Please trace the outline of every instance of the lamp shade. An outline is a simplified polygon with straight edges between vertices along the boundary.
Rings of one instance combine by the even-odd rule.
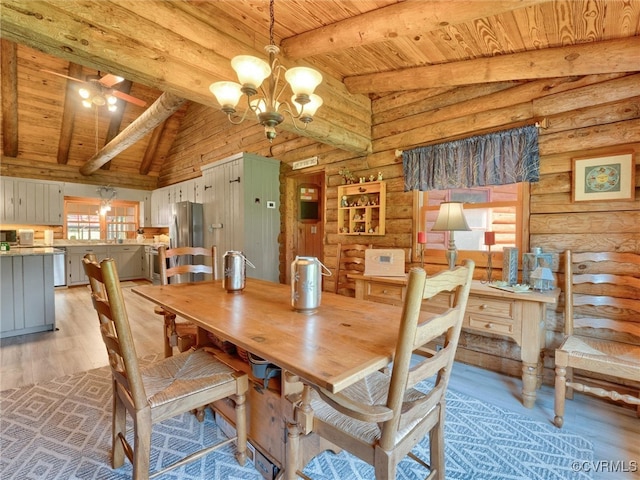
[[[460,202],[441,202],[437,219],[432,228],[432,231],[468,231],[470,230],[463,212],[463,204]]]
[[[220,82],[216,82],[210,85],[209,89],[212,92],[223,109],[228,108],[232,110],[236,107],[242,94],[241,87],[237,82],[222,81]]]
[[[313,69],[305,67],[295,67],[288,69],[285,73],[285,77],[291,88],[295,96],[304,95],[311,95],[322,80],[322,75],[317,71]]]
[[[249,86],[256,90],[258,89],[266,77],[267,78],[271,73],[271,69],[267,62],[256,57],[248,55],[240,55],[235,57],[231,61],[231,66],[235,71],[242,86]]]
[[[315,94],[309,95],[309,102],[303,105],[299,104],[296,100],[296,95],[292,95],[291,99],[297,110],[298,114],[302,114],[302,119],[306,118],[310,119],[314,116],[317,110],[324,103],[321,97]]]

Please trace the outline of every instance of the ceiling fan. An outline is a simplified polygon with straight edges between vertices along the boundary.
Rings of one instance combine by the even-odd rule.
[[[111,74],[107,74],[103,76],[97,75],[89,75],[83,80],[42,68],[42,71],[84,84],[79,90],[83,105],[88,108],[94,105],[99,107],[106,105],[111,112],[116,110],[117,98],[142,107],[146,107],[147,103],[143,100],[137,98],[113,88],[116,85],[123,81],[125,78]]]

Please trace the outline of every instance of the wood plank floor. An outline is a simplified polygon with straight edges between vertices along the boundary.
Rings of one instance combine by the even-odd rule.
[[[55,290],[57,331],[0,339],[0,391],[33,383],[45,382],[56,377],[107,365],[107,356],[98,330],[96,314],[91,304],[88,286]],[[576,394],[574,400],[567,402],[564,431],[575,433],[589,439],[594,445],[595,464],[589,466],[593,470],[603,470],[594,474],[595,479],[620,480],[640,479],[640,469],[634,472],[621,470],[633,470],[634,465],[640,466],[640,420],[633,411],[586,395]],[[549,424],[553,418],[553,387],[544,384],[533,409],[523,408],[520,399],[521,380],[457,362],[453,370],[450,387],[458,391]],[[162,352],[162,319],[153,313],[153,305],[130,291],[135,282],[123,282],[123,290],[135,340],[138,356]]]

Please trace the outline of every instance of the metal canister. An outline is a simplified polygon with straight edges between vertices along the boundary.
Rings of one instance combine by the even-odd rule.
[[[223,286],[228,292],[235,293],[240,293],[245,288],[246,280],[246,266],[247,264],[254,268],[256,267],[246,258],[242,252],[238,251],[226,251],[223,257],[224,272],[223,281]]]
[[[291,299],[292,307],[297,311],[304,313],[312,313],[316,312],[321,300],[322,282],[322,269],[326,270],[328,276],[332,273],[315,257],[299,257],[297,256],[291,265]]]

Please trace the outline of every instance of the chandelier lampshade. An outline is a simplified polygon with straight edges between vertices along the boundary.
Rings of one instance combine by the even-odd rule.
[[[248,112],[252,111],[265,129],[266,136],[271,142],[276,136],[276,127],[284,121],[284,114],[289,115],[296,129],[303,131],[312,120],[317,110],[323,103],[321,98],[314,91],[322,81],[322,75],[317,71],[308,67],[295,67],[288,69],[280,64],[276,56],[280,50],[274,43],[274,0],[270,0],[270,44],[264,47],[269,57],[268,62],[250,55],[239,55],[232,58],[231,65],[236,73],[239,82],[223,81],[212,83],[209,88],[231,123],[239,124],[245,120]],[[236,113],[236,108],[243,94],[247,96],[247,107],[239,120],[231,117]],[[288,85],[293,93],[291,102],[296,108],[294,110],[288,101],[279,99]],[[299,127],[295,120],[302,122],[303,128]],[[282,72],[287,83],[281,82]],[[251,98],[258,94],[258,98]]]

